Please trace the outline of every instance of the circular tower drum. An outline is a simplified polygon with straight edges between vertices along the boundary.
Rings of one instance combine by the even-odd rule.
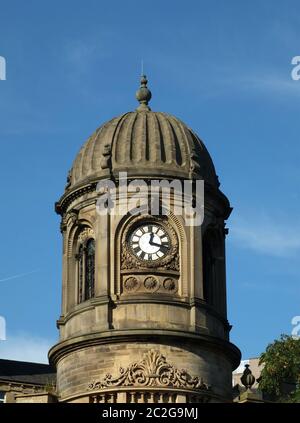
[[[63,273],[62,312],[58,322],[60,340],[49,352],[50,361],[57,367],[57,387],[60,402],[124,403],[149,402],[226,402],[232,399],[232,371],[240,362],[240,351],[228,341],[230,328],[226,312],[225,223],[231,212],[229,201],[221,191],[212,160],[205,146],[195,133],[177,118],[169,114],[151,111],[148,105],[151,95],[147,85],[147,78],[143,76],[136,96],[140,104],[136,111],[123,114],[102,125],[85,143],[78,154],[69,173],[64,194],[56,204],[56,210],[61,216],[61,230],[63,237]],[[182,208],[185,187],[192,186],[191,197],[193,205],[199,201],[195,183],[204,184],[203,219],[195,225],[187,223]]]

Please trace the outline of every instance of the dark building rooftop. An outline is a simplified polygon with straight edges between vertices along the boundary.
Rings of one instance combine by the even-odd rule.
[[[56,373],[54,368],[50,365],[46,364],[36,363],[17,361],[12,360],[0,359],[0,381],[10,381],[16,383],[22,383],[27,384],[40,385],[55,384],[56,380]]]

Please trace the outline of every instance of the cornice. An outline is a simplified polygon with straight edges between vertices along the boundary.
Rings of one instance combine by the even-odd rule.
[[[55,365],[65,356],[75,351],[85,348],[96,346],[120,343],[133,343],[146,342],[167,344],[169,343],[173,344],[175,339],[178,347],[180,341],[185,345],[190,343],[200,345],[206,348],[217,350],[227,357],[232,364],[233,369],[239,365],[241,357],[241,352],[236,346],[229,342],[209,335],[200,334],[187,331],[183,331],[168,329],[152,329],[137,329],[115,330],[109,330],[101,332],[95,332],[85,335],[70,338],[67,340],[59,342],[51,348],[48,354],[49,360],[51,364]]]
[[[97,183],[102,179],[106,179],[110,175],[105,175],[107,176],[88,182],[84,182],[79,185],[67,190],[55,204],[55,210],[57,214],[63,216],[66,211],[71,203],[78,198],[90,192],[96,191]],[[206,182],[205,183],[205,196],[211,197],[216,199],[217,206],[225,220],[230,216],[232,209],[230,206],[229,200],[221,190]],[[156,178],[149,176],[134,175],[130,175],[128,182],[135,179],[141,179],[150,181]],[[168,176],[164,175],[159,178],[161,179],[168,180],[177,179],[183,181],[184,178],[173,175]],[[113,178],[113,180],[117,182],[119,178]],[[223,214],[221,211],[223,209]]]

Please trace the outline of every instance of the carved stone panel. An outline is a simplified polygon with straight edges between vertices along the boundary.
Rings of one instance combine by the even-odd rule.
[[[152,349],[146,353],[141,361],[134,362],[126,368],[119,368],[119,375],[113,376],[112,374],[108,374],[101,380],[91,382],[88,386],[88,389],[92,391],[110,388],[123,387],[147,387],[160,388],[164,387],[175,388],[179,388],[183,390],[195,390],[196,392],[203,391],[207,392],[212,389],[205,383],[201,377],[197,376],[193,376],[185,370],[180,370],[167,361],[166,357],[164,356],[158,351]]]
[[[131,274],[122,275],[122,290],[121,288],[122,293],[128,295],[138,293],[158,293],[169,294],[175,295],[178,291],[178,276],[174,275],[166,277],[163,275],[159,275]]]

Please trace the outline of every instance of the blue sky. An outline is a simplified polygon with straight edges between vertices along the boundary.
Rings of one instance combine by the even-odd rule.
[[[204,141],[214,160],[223,190],[230,200],[234,209],[228,222],[227,255],[228,307],[229,320],[232,325],[231,340],[241,348],[244,358],[256,356],[275,338],[292,331],[291,318],[300,314],[300,214],[300,121],[299,116],[300,82],[291,79],[291,58],[300,54],[300,2],[273,0],[242,2],[237,0],[137,1],[18,1],[7,2],[0,1],[0,53],[7,61],[7,81],[0,81],[0,178],[2,234],[0,280],[0,315],[7,319],[7,341],[0,343],[0,357],[39,361],[45,361],[47,348],[56,341],[58,335],[55,324],[60,312],[61,278],[61,238],[59,230],[59,218],[54,212],[54,203],[63,192],[67,173],[80,146],[95,129],[108,119],[137,107],[134,95],[138,85],[142,58],[153,96],[151,109],[176,115],[194,129]]]

